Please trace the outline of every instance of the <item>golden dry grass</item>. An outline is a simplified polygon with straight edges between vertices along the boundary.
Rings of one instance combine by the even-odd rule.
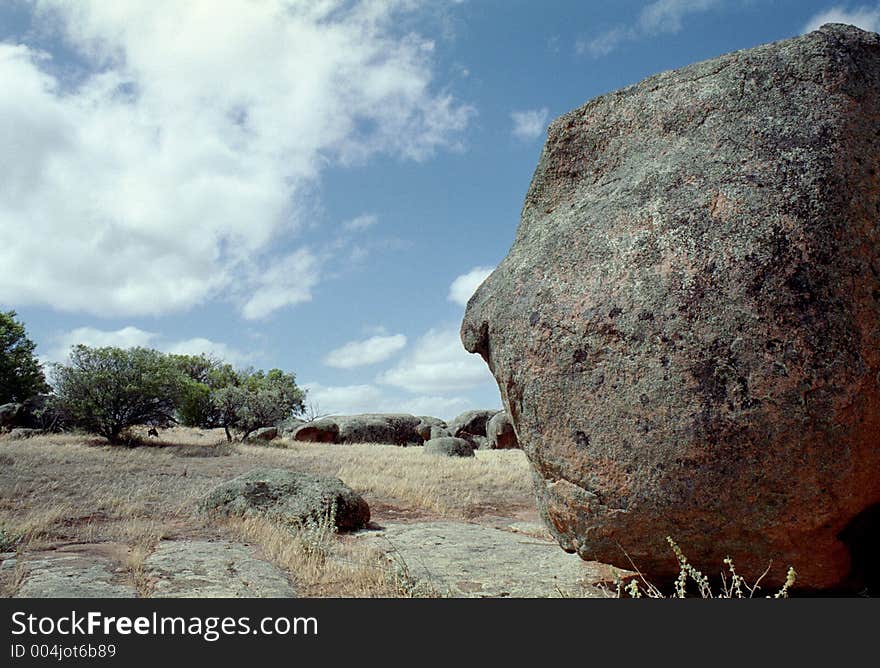
[[[15,537],[20,554],[72,543],[118,543],[128,548],[123,564],[141,595],[148,596],[151,590],[141,566],[160,538],[221,535],[253,541],[265,557],[289,571],[305,596],[397,596],[415,593],[405,573],[389,567],[378,552],[346,537],[306,535],[260,520],[213,522],[197,511],[198,502],[213,486],[256,467],[277,467],[337,476],[366,498],[375,520],[428,517],[472,520],[482,515],[533,516],[535,511],[527,462],[520,451],[480,451],[475,458],[462,459],[427,456],[422,449],[369,444],[343,445],[279,442],[276,446],[227,444],[222,430],[202,431],[181,428],[168,430],[138,449],[106,445],[101,439],[79,435],[50,435],[21,440],[0,439],[0,529]],[[19,573],[0,574],[0,587],[6,596],[14,591]]]

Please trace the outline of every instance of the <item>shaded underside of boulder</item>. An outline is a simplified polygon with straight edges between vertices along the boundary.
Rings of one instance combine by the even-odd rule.
[[[341,531],[352,531],[365,527],[370,521],[369,507],[365,500],[337,478],[287,470],[262,468],[253,470],[217,486],[205,498],[202,503],[203,510],[228,515],[264,515],[273,519],[296,524],[311,522],[320,522],[327,518]]]
[[[765,585],[779,584],[789,564],[798,569],[800,585],[811,588],[860,587],[879,566],[862,556],[880,526],[880,406],[880,36],[850,26],[830,25],[805,35],[654,76],[638,84],[598,98],[554,121],[526,198],[514,244],[506,258],[470,299],[462,328],[464,347],[486,359],[534,472],[540,508],[562,546],[589,559],[630,567],[626,553],[641,571],[654,578],[674,577],[678,567],[664,539],[673,537],[698,569],[715,574],[728,554],[741,572],[754,580],[773,561]],[[869,530],[853,531],[851,523],[868,516]]]
[[[442,437],[427,441],[424,445],[427,454],[455,457],[474,457],[474,446],[464,439],[453,437]]]

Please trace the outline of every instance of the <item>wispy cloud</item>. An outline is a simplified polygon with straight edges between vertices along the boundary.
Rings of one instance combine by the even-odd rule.
[[[656,0],[643,8],[632,24],[617,25],[596,36],[578,40],[576,44],[576,52],[596,57],[607,55],[624,43],[662,34],[677,33],[683,29],[685,20],[689,15],[706,12],[722,6],[726,0]]]
[[[813,16],[806,24],[803,29],[805,33],[815,30],[827,23],[840,23],[854,25],[862,29],[876,32],[880,31],[880,4],[872,6],[868,5],[849,8],[845,5],[835,6]]]
[[[513,125],[512,130],[512,134],[517,138],[526,141],[531,141],[543,135],[547,127],[547,120],[549,113],[548,109],[546,107],[536,110],[514,111],[510,114]]]
[[[401,334],[387,336],[381,335],[374,336],[362,341],[351,341],[327,354],[324,359],[324,363],[331,367],[342,368],[352,368],[374,364],[387,360],[406,346],[407,342],[407,337]]]
[[[378,223],[378,218],[376,215],[368,214],[364,214],[343,223],[343,229],[349,232],[357,232],[362,231],[374,226]]]

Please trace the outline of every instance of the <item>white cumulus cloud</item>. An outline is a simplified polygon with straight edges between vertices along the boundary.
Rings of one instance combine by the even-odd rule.
[[[386,360],[404,348],[407,343],[407,337],[401,334],[387,336],[379,335],[360,341],[351,341],[327,354],[324,359],[324,363],[332,367],[341,368],[351,368],[373,364]]]
[[[547,126],[547,119],[550,111],[545,107],[537,110],[515,111],[510,113],[513,124],[512,133],[517,138],[526,141],[530,141],[539,138],[545,133]]]
[[[827,23],[838,23],[854,25],[862,29],[876,32],[880,31],[880,4],[872,6],[868,5],[849,8],[845,6],[835,6],[817,14],[811,18],[803,28],[803,32],[810,32],[817,29]]]
[[[470,271],[455,278],[449,287],[448,299],[465,307],[468,301],[475,291],[492,272],[495,267],[476,267]]]
[[[385,412],[386,403],[384,394],[382,390],[372,385],[366,384],[339,386],[327,386],[312,381],[301,385],[307,391],[306,404],[320,415],[340,415],[379,412]]]
[[[422,161],[439,149],[455,147],[474,110],[433,84],[433,42],[398,28],[404,15],[420,9],[412,0],[334,2],[330,1],[244,0],[128,0],[124,2],[35,0],[33,35],[60,36],[76,59],[57,63],[30,40],[0,43],[0,156],[0,301],[105,315],[155,315],[184,310],[213,298],[233,298],[251,320],[308,299],[319,275],[313,271],[286,279],[292,245],[323,169],[334,164],[357,165],[379,154]],[[250,270],[257,258],[268,268],[264,275]],[[283,246],[288,258],[264,258]]]
[[[472,355],[465,350],[460,339],[458,328],[451,327],[442,329],[431,329],[418,340],[412,351],[397,364],[379,375],[377,379],[379,383],[401,388],[413,393],[428,395],[441,395],[495,382],[486,365],[478,355]]]

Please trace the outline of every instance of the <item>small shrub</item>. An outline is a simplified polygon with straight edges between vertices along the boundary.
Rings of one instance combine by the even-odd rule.
[[[691,565],[681,549],[670,536],[667,540],[679,564],[679,574],[675,581],[674,595],[667,597],[654,585],[646,580],[637,569],[638,577],[630,578],[626,583],[618,581],[617,586],[617,597],[647,598],[688,598],[688,581],[692,582],[696,585],[697,593],[701,598],[753,598],[760,588],[760,583],[769,571],[770,567],[757,579],[753,585],[749,585],[744,578],[737,573],[732,558],[728,557],[723,560],[727,573],[722,569],[720,590],[715,592],[708,577]],[[790,590],[796,582],[797,575],[794,567],[789,567],[785,583],[771,598],[787,598]],[[640,579],[643,586],[638,585]]]

